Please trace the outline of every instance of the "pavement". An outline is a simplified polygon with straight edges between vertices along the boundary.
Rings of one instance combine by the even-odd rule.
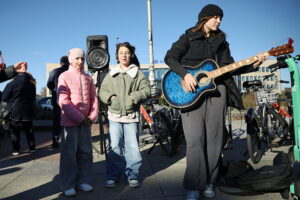
[[[99,153],[100,148],[99,141],[99,131],[96,125],[93,130],[94,162],[94,178],[92,183],[94,190],[89,193],[78,191],[75,197],[65,197],[61,192],[58,184],[59,164],[59,149],[51,149],[51,128],[37,129],[35,135],[37,146],[37,151],[33,154],[28,153],[25,134],[21,134],[22,153],[18,156],[10,156],[11,144],[7,135],[1,138],[0,159],[0,199],[5,200],[36,200],[65,199],[88,200],[173,200],[181,200],[185,199],[186,192],[182,186],[182,182],[186,165],[185,154],[185,145],[183,141],[179,146],[178,153],[171,157],[167,156],[158,144],[150,154],[147,153],[153,144],[146,144],[141,142],[140,147],[143,159],[143,164],[141,168],[141,177],[142,185],[138,188],[130,188],[127,183],[123,180],[114,188],[105,188],[105,155]],[[225,162],[232,160],[247,160],[255,169],[264,165],[271,165],[273,158],[277,152],[282,151],[286,152],[288,148],[283,147],[266,152],[261,161],[256,165],[252,164],[247,153],[246,140],[246,126],[242,120],[232,120],[233,140],[224,152],[223,158]],[[216,200],[278,200],[282,199],[279,193],[271,193],[253,196],[236,196],[227,194],[217,190]],[[141,139],[150,138],[152,135],[146,134],[141,135]]]

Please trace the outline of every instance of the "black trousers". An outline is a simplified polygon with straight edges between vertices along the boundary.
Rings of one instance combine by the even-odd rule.
[[[35,140],[33,130],[33,122],[31,121],[11,121],[10,124],[11,134],[11,138],[13,149],[13,151],[20,151],[20,133],[22,129],[25,132],[28,145],[29,149],[31,150],[35,150]]]

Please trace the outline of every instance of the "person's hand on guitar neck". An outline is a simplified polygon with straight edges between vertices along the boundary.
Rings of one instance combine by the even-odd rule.
[[[181,79],[181,84],[184,91],[188,93],[189,92],[194,92],[196,89],[197,83],[193,76],[189,73],[187,73],[184,77],[184,79]]]
[[[264,61],[268,59],[270,55],[269,54],[268,52],[265,52],[261,53],[257,55],[258,59],[254,64],[253,62],[253,66],[255,69],[261,65]]]

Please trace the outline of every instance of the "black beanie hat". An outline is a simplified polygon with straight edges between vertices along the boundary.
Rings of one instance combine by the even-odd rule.
[[[204,6],[200,12],[198,16],[198,18],[199,22],[201,18],[211,16],[218,16],[223,17],[223,10],[218,6],[213,4],[209,4],[205,6]]]

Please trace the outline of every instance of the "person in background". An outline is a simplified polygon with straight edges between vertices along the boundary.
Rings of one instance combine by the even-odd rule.
[[[3,69],[0,70],[0,82],[3,82],[8,80],[16,76],[18,71],[19,72],[24,71],[25,66],[26,66],[25,62],[21,62],[17,63],[11,66],[8,67],[7,68],[3,62],[3,66],[4,65]]]
[[[127,42],[117,44],[116,53],[117,66],[110,71],[103,80],[100,91],[100,97],[103,103],[108,104],[109,134],[110,141],[106,167],[107,180],[105,186],[109,188],[115,187],[124,172],[128,180],[129,185],[134,188],[140,186],[140,183],[138,179],[139,170],[142,163],[142,159],[139,148],[138,139],[139,109],[142,102],[147,100],[150,96],[150,88],[149,83],[143,72],[139,68],[140,64],[135,54],[135,47]]]
[[[232,77],[234,75],[255,71],[260,64],[269,56],[261,53],[257,55],[258,61],[232,73],[228,73],[215,81],[217,86],[217,92],[209,96],[198,104],[196,107],[188,111],[182,112],[182,119],[186,143],[186,168],[183,183],[184,187],[187,191],[186,200],[194,200],[200,198],[200,193],[207,198],[213,198],[215,195],[215,182],[218,174],[219,166],[225,122],[226,104],[239,109],[244,109],[239,91]],[[223,18],[223,11],[218,5],[208,4],[199,12],[198,21],[195,26],[189,29],[172,45],[171,49],[167,51],[165,58],[165,63],[182,78],[183,87],[189,92],[195,91],[197,83],[194,77],[182,66],[197,66],[206,59],[212,59],[221,67],[235,62],[231,55],[228,42],[223,31],[219,29]]]
[[[27,72],[27,63],[23,61],[22,66],[19,70],[18,68],[18,73],[16,77],[12,81],[6,85],[2,95],[2,101],[7,102],[10,108],[11,108],[10,123],[12,145],[13,149],[12,154],[15,155],[20,155],[20,131],[23,129],[26,135],[28,146],[31,153],[35,152],[35,140],[33,130],[33,123],[35,102],[36,92],[36,82],[34,78]]]
[[[61,73],[62,73],[67,70],[68,70],[69,66],[68,56],[62,56],[60,60],[60,67],[53,70],[52,70],[50,74],[47,82],[47,86],[51,92],[52,94],[51,102],[52,102],[53,109],[52,113],[53,113],[52,135],[52,147],[58,147],[59,145],[59,136],[61,131],[60,120],[60,113],[61,111],[57,101],[57,93],[58,79]]]
[[[20,62],[8,67],[7,68],[2,57],[2,53],[0,50],[0,55],[2,62],[0,65],[0,81],[1,83],[6,81],[16,76],[18,71],[24,71],[25,63],[26,62]],[[0,91],[0,99],[2,99],[2,91]],[[1,149],[1,145],[0,143],[0,147]]]
[[[85,52],[79,48],[74,48],[68,51],[68,58],[70,65],[68,70],[64,72],[59,76],[57,93],[58,97],[58,103],[61,109],[61,120],[60,124],[63,130],[61,137],[60,152],[61,152],[59,174],[61,188],[65,196],[72,196],[76,195],[75,187],[85,192],[89,192],[94,189],[91,185],[92,177],[92,166],[93,162],[91,136],[91,123],[96,121],[98,116],[98,102],[95,87],[92,78],[84,72]]]

